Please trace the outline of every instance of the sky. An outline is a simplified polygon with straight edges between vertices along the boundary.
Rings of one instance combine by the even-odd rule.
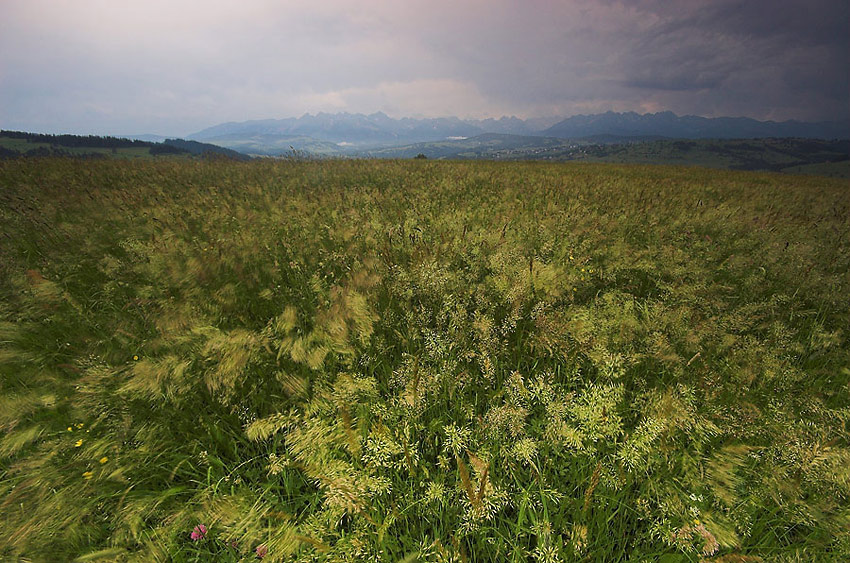
[[[845,0],[450,0],[273,1],[269,0],[147,0],[141,3],[110,0],[0,0],[0,128],[50,133],[185,135],[222,122],[293,117],[316,112],[385,113],[393,117],[545,117],[620,111],[644,113],[669,110],[681,115],[744,116],[762,120],[833,120],[850,118],[850,3]]]

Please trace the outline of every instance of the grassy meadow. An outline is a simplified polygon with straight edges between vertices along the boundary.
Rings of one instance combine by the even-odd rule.
[[[850,345],[850,192],[846,180],[691,168],[599,164],[400,161],[264,161],[19,159],[0,161],[0,559],[29,561],[374,561],[471,562],[644,561],[675,562],[843,561],[850,557]]]

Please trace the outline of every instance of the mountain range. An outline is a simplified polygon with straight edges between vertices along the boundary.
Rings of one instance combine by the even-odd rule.
[[[343,147],[356,145],[362,147],[395,145],[416,142],[435,141],[453,138],[474,136],[486,133],[533,135],[558,122],[558,118],[543,118],[524,120],[514,117],[503,117],[499,119],[463,120],[456,117],[428,118],[418,119],[409,117],[394,119],[381,112],[369,114],[331,113],[306,114],[299,118],[273,119],[223,123],[192,134],[187,138],[202,141],[233,140],[263,136],[267,139],[274,137],[302,138],[307,137],[319,141],[330,142]]]
[[[716,139],[775,138],[787,137],[833,139],[850,137],[850,121],[838,122],[762,121],[741,117],[708,118],[696,116],[678,116],[669,111],[649,114],[607,112],[602,114],[572,116],[568,118],[535,118],[523,120],[516,117],[476,120],[453,117],[431,118],[392,118],[381,112],[371,114],[331,113],[306,114],[298,118],[272,119],[223,123],[189,135],[188,139],[206,142],[252,154],[280,155],[296,150],[323,155],[359,154],[376,149],[421,143],[464,139],[489,134],[515,135],[575,140],[593,138],[598,143],[609,137],[612,142],[620,142],[625,138]]]

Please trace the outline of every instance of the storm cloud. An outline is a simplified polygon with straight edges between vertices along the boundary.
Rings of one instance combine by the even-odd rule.
[[[392,116],[529,117],[630,110],[639,112],[671,110],[679,114],[746,116],[761,119],[833,120],[850,118],[850,5],[844,0],[690,0],[582,1],[362,1],[289,2],[253,0],[237,3],[217,0],[128,3],[97,0],[5,0],[0,3],[0,128],[38,131],[109,134],[152,133],[183,135],[219,122],[297,116],[307,112],[384,112]]]

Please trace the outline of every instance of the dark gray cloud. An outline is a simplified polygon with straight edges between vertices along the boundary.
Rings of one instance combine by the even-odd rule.
[[[844,0],[699,0],[663,1],[449,0],[284,2],[272,0],[203,0],[130,3],[90,0],[3,0],[0,4],[0,127],[47,131],[184,134],[222,121],[286,117],[316,111],[385,112],[391,115],[458,115],[462,117],[565,115],[612,110],[656,111],[669,109],[680,114],[749,116],[761,119],[833,119],[850,117],[850,4]]]
[[[850,3],[829,0],[816,0],[806,3],[785,0],[761,1],[720,0],[681,6],[670,12],[668,3],[644,2],[641,7],[658,18],[658,22],[635,42],[634,49],[625,58],[624,86],[648,90],[691,91],[708,91],[719,107],[744,106],[747,99],[753,105],[749,112],[766,116],[788,116],[809,119],[847,118],[850,86]]]

